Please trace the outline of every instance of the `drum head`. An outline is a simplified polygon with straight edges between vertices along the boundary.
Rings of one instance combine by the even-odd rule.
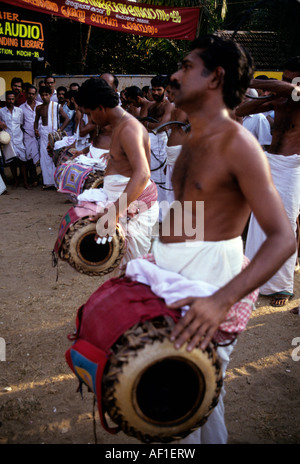
[[[168,442],[181,439],[204,424],[218,401],[222,384],[221,363],[212,346],[205,350],[195,349],[191,352],[186,352],[186,344],[180,350],[175,350],[174,345],[168,338],[170,331],[170,320],[167,325],[165,318],[160,318],[134,327],[123,335],[119,341],[103,378],[104,403],[111,418],[127,435],[133,436],[144,442]],[[163,319],[165,327],[160,326]]]
[[[96,275],[103,276],[113,271],[119,264],[125,252],[125,239],[121,227],[118,225],[114,236],[111,242],[107,242],[103,245],[98,245],[95,240],[96,230],[96,223],[90,222],[88,218],[82,218],[70,227],[66,234],[61,248],[60,257],[65,260],[79,272],[89,275]]]
[[[0,144],[7,145],[11,140],[10,134],[4,130],[3,130],[1,131],[0,132]]]

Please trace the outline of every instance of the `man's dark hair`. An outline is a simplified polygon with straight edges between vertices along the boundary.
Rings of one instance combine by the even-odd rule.
[[[56,81],[55,77],[51,75],[47,75],[44,80],[45,84],[46,82],[49,78],[50,78],[54,80],[55,83]]]
[[[51,88],[47,86],[43,86],[40,90],[40,95],[44,93],[46,93],[51,95]]]
[[[74,90],[70,88],[75,86],[79,88],[80,88],[80,87],[79,83],[75,82],[73,82],[69,85],[69,89],[72,90]]]
[[[211,73],[219,66],[223,68],[225,72],[223,86],[223,99],[228,108],[233,109],[240,104],[253,76],[253,63],[250,54],[239,44],[231,40],[227,40],[215,35],[208,35],[197,38],[192,44],[192,50],[201,49],[198,54],[203,61],[206,69]]]
[[[79,106],[93,110],[99,106],[103,106],[105,108],[113,108],[119,105],[119,96],[115,91],[104,79],[98,78],[92,78],[85,81],[77,93],[75,99]]]
[[[157,75],[151,79],[151,86],[154,87],[161,87],[166,88],[168,84],[167,83],[167,76],[163,75]]]
[[[5,92],[6,100],[9,95],[14,95],[16,98],[16,94],[13,90],[9,90]]]
[[[125,91],[126,98],[131,98],[135,100],[137,100],[138,97],[144,97],[143,91],[137,86],[130,86],[126,88]]]
[[[19,77],[13,77],[11,81],[11,86],[12,88],[13,84],[18,83],[20,82],[22,85],[23,87],[23,79]]]
[[[291,58],[285,63],[284,68],[285,69],[292,72],[299,72],[300,70],[300,56],[296,56]]]
[[[70,90],[66,92],[65,97],[66,98],[70,99],[70,101],[73,97],[75,98],[78,93],[78,91],[76,90]]]
[[[34,85],[30,84],[27,86],[26,92],[27,90],[27,93],[30,89],[34,89],[37,93],[37,89]]]
[[[56,90],[57,93],[61,92],[59,91],[64,91],[66,95],[67,91],[67,88],[63,86],[59,86]]]

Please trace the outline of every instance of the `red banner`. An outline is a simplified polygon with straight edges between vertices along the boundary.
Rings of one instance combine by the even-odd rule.
[[[191,8],[162,7],[122,0],[118,1],[88,0],[1,0],[10,5],[81,22],[92,26],[133,34],[151,37],[155,37],[186,40],[193,40],[196,35],[196,31],[201,7]]]

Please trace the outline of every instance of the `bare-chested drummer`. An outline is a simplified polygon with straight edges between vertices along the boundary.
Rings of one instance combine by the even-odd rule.
[[[263,89],[272,94],[271,99],[268,95],[266,99],[252,100],[239,106],[236,110],[237,116],[244,116],[248,114],[264,112],[274,110],[275,116],[272,131],[272,141],[267,154],[274,182],[283,202],[284,206],[292,227],[296,236],[296,222],[299,214],[300,196],[300,77],[300,56],[291,59],[285,64],[282,77],[282,81],[253,79],[250,86],[257,89]],[[294,280],[294,274],[297,252],[296,250],[294,255],[289,258],[273,277],[260,287],[260,294],[271,297],[270,305],[282,308],[293,296]],[[253,213],[250,221],[246,246],[246,255],[251,259],[266,238]],[[276,209],[272,213],[276,216]]]
[[[152,229],[158,218],[157,191],[155,184],[150,180],[150,146],[148,133],[141,123],[120,106],[118,94],[101,78],[85,80],[78,93],[77,98],[78,104],[94,123],[101,127],[110,126],[112,130],[108,162],[104,178],[102,193],[106,194],[110,205],[107,212],[101,212],[92,219],[97,222],[97,232],[103,244],[110,234],[115,232],[117,223],[121,224],[126,232],[127,245],[122,265],[131,259],[147,253],[150,249],[152,234]],[[83,200],[85,192],[78,197],[79,202]],[[110,218],[107,224],[106,219]]]
[[[199,281],[219,287],[211,296],[201,297],[190,296],[176,302],[171,306],[179,309],[187,306],[188,310],[175,326],[170,337],[177,349],[187,342],[187,351],[192,350],[198,345],[204,350],[233,305],[268,280],[295,250],[295,238],[281,200],[272,180],[267,160],[257,140],[244,128],[230,117],[229,111],[240,103],[249,83],[252,71],[250,58],[239,45],[231,41],[226,41],[216,36],[205,36],[194,43],[191,52],[183,59],[181,67],[172,77],[175,104],[187,113],[192,129],[184,141],[182,150],[175,164],[172,180],[175,198],[181,207],[182,215],[178,217],[178,213],[172,213],[163,220],[161,237],[155,240],[152,249],[157,266],[177,273],[192,281]],[[217,406],[202,427],[185,439],[185,443],[227,443],[227,433],[224,420],[223,391]],[[266,240],[248,265],[243,268],[243,245],[241,236],[247,221],[250,210],[254,212],[266,236]],[[217,348],[225,372],[233,345]],[[199,204],[204,206],[204,221],[196,213]],[[190,234],[191,228],[185,229],[187,218],[193,226],[194,236]],[[165,225],[170,224],[170,232],[164,235]]]

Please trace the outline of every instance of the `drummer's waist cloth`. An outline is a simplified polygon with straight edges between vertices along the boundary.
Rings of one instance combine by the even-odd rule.
[[[141,259],[135,260],[127,264],[126,276],[134,280],[150,285],[152,291],[160,297],[164,298],[167,304],[172,303],[188,296],[209,296],[232,280],[250,262],[243,254],[243,245],[241,236],[230,240],[215,242],[200,241],[189,247],[185,242],[164,244],[158,239],[154,240],[152,248],[154,263]],[[256,290],[236,304],[228,311],[226,319],[220,326],[214,338],[217,343],[228,341],[233,339],[245,329],[255,304],[258,294]],[[183,308],[183,313],[189,308]]]
[[[127,211],[119,218],[119,222],[123,229],[126,237],[126,251],[122,263],[124,264],[131,259],[136,258],[148,252],[150,248],[153,228],[158,218],[157,189],[155,183],[149,180],[144,190],[137,200],[131,203]],[[104,183],[103,188],[97,189],[88,189],[78,196],[78,201],[83,202],[87,201],[96,203],[105,207],[105,204],[115,202],[121,196],[131,178],[120,175],[109,175],[104,177]]]
[[[289,220],[296,237],[296,221],[299,214],[300,196],[300,155],[296,154],[289,156],[266,153],[270,167],[273,180],[276,188],[281,198]],[[260,292],[265,295],[269,295],[273,293],[285,291],[293,294],[294,278],[294,271],[296,259],[296,251],[273,276],[260,288]],[[266,239],[266,235],[259,225],[254,215],[252,213],[249,225],[245,251],[246,256],[251,260]]]

